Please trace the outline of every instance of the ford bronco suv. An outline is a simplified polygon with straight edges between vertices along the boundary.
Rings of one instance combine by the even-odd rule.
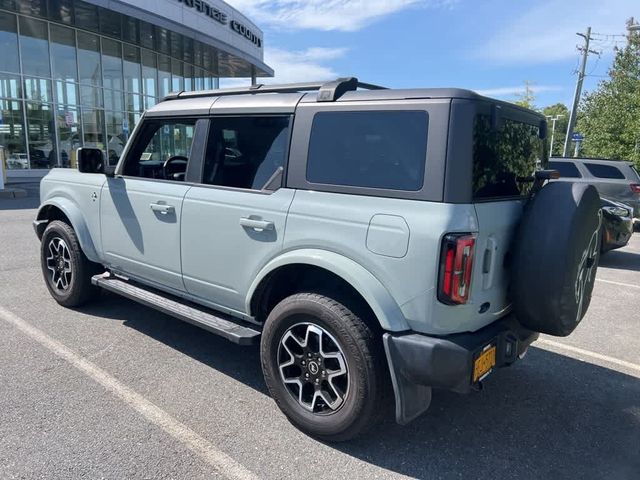
[[[465,393],[478,388],[493,370],[516,362],[541,332],[567,336],[581,320],[589,304],[598,262],[601,216],[599,195],[590,185],[547,181],[558,174],[545,168],[545,118],[532,111],[459,89],[386,89],[347,78],[328,82],[175,93],[145,112],[114,167],[103,151],[83,147],[78,153],[78,169],[53,169],[41,182],[41,205],[34,226],[41,243],[42,272],[50,293],[62,306],[80,306],[104,289],[196,325],[242,345],[259,342],[262,367],[269,392],[292,423],[315,437],[335,441],[349,439],[375,423],[387,393],[394,396],[396,420],[404,425],[428,409],[433,388]]]

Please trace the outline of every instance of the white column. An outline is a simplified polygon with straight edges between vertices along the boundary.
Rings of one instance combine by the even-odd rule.
[[[0,146],[0,190],[3,190],[5,187],[5,152],[4,147]]]

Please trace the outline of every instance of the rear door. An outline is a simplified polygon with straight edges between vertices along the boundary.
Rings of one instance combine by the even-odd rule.
[[[471,293],[473,302],[478,309],[483,305],[488,305],[486,318],[488,323],[506,312],[510,306],[507,294],[510,280],[510,247],[528,195],[533,184],[532,179],[535,171],[546,164],[544,140],[540,138],[540,119],[519,110],[503,108],[496,126],[489,111],[479,111],[474,120],[473,133],[473,174],[472,185],[473,197],[479,228],[476,246],[476,259],[474,263],[474,279]]]
[[[193,187],[185,196],[182,214],[182,267],[184,283],[187,291],[213,306],[245,313],[245,298],[251,283],[261,268],[281,251],[287,214],[295,190],[281,188],[286,157],[288,153],[290,129],[292,120],[291,115],[242,115],[238,116],[216,116],[211,119],[208,145],[200,184]]]

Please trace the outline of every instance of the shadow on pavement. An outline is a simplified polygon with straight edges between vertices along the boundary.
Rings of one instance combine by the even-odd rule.
[[[442,391],[435,392],[430,410],[407,427],[396,425],[391,412],[363,438],[329,447],[388,470],[416,478],[599,478],[625,479],[639,478],[640,468],[640,379],[541,349],[531,348],[526,358],[512,367],[499,370],[490,377],[483,391],[464,396]],[[83,309],[84,313],[117,320],[233,378],[262,393],[267,394],[261,373],[258,348],[238,346],[195,327],[155,312],[114,295],[104,295],[101,301]]]
[[[610,268],[621,269],[633,271],[640,271],[640,254],[627,251],[611,251],[600,257],[599,266]]]
[[[0,211],[7,210],[33,209],[39,207],[39,183],[33,182],[35,183],[23,183],[9,184],[8,186],[22,189],[27,191],[27,196],[22,198],[12,198],[8,199],[0,198]]]

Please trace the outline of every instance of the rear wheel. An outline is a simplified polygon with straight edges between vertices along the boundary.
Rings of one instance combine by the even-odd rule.
[[[100,272],[100,265],[89,261],[82,251],[73,228],[64,222],[56,220],[51,222],[47,227],[42,237],[41,244],[41,266],[47,288],[55,300],[61,305],[68,307],[79,306],[94,298],[99,292],[99,288],[91,285],[91,277]]]
[[[265,380],[270,393],[280,408],[292,423],[306,433],[328,441],[341,441],[353,438],[372,425],[380,411],[385,383],[383,357],[380,338],[362,319],[343,303],[323,295],[312,293],[301,293],[286,298],[275,307],[266,321],[261,340],[261,358]]]

